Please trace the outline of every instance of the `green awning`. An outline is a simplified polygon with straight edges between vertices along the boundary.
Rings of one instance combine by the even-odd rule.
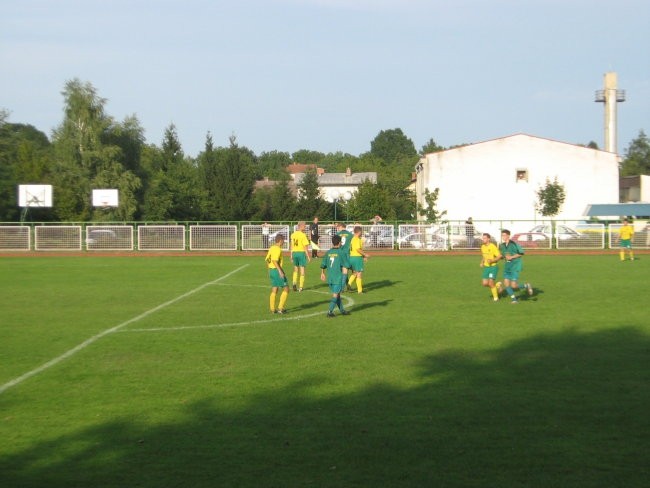
[[[650,203],[621,203],[619,204],[592,204],[587,206],[585,212],[586,216],[602,217],[603,216],[623,216],[646,217],[650,217]]]

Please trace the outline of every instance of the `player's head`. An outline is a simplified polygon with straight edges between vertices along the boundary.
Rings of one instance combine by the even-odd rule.
[[[299,221],[297,224],[298,231],[299,230],[303,230],[305,227],[305,221]]]
[[[285,238],[283,234],[282,233],[278,233],[275,237],[274,241],[275,243],[280,245],[284,242]]]
[[[487,245],[491,240],[491,235],[488,233],[483,233],[482,236],[482,242]]]
[[[335,224],[337,225],[335,225],[337,229],[341,230],[345,228],[345,225],[343,223],[339,222],[337,223]]]
[[[361,226],[355,226],[353,230],[353,233],[358,236],[361,235],[362,231],[363,230]]]
[[[630,222],[629,221],[626,217],[624,220],[623,218],[623,224],[626,225]]]
[[[335,235],[331,237],[333,247],[339,247],[341,242],[341,236],[337,235]]]
[[[501,234],[502,240],[508,242],[510,239],[511,232],[507,229],[502,229]]]

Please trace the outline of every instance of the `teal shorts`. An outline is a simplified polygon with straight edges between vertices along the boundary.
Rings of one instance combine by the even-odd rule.
[[[487,267],[483,267],[482,278],[482,279],[486,280],[493,279],[491,280],[496,280],[498,271],[498,267],[496,266],[489,266]]]
[[[342,282],[338,282],[340,283],[328,283],[330,291],[334,294],[339,294],[343,291],[344,286]]]
[[[297,251],[292,253],[292,262],[294,266],[303,267],[307,265],[307,256],[306,252],[302,251]]]
[[[280,276],[280,274],[277,268],[271,268],[269,271],[270,281],[272,287],[288,287],[286,276],[284,278]]]
[[[364,260],[362,256],[351,256],[350,259],[350,263],[351,269],[355,272],[363,272],[364,270]]]
[[[632,247],[632,243],[631,239],[621,239],[620,242],[620,247],[623,248],[631,249]]]

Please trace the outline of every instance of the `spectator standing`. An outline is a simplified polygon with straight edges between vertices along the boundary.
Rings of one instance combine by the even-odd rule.
[[[262,239],[262,241],[264,249],[268,249],[269,247],[270,226],[268,222],[264,222],[261,227]]]
[[[468,218],[465,223],[465,230],[467,241],[467,247],[469,248],[473,248],[475,243],[474,240],[475,233],[475,229],[472,217],[468,217]]]
[[[311,257],[316,259],[318,256],[319,231],[319,221],[318,217],[314,217],[313,222],[309,226],[309,230],[310,238],[312,246]]]

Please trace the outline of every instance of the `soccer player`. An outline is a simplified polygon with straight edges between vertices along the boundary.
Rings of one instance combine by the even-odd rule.
[[[308,253],[310,242],[305,233],[305,227],[306,225],[304,221],[300,221],[297,225],[297,230],[292,233],[290,238],[291,250],[291,257],[294,267],[292,279],[293,290],[302,292],[305,281],[305,266],[309,263],[311,259]]]
[[[482,256],[480,265],[483,269],[482,274],[482,286],[489,288],[493,298],[493,301],[498,301],[498,291],[495,282],[498,271],[498,263],[501,258],[501,255],[498,248],[491,240],[491,235],[488,233],[483,233],[482,236],[481,254]]]
[[[341,237],[340,251],[346,254],[349,262],[351,241],[354,235],[347,229],[343,223],[337,223],[336,226],[338,236]],[[342,284],[344,291],[347,286],[347,281],[349,273],[347,267],[344,272],[344,276],[342,277],[344,280]]]
[[[266,255],[266,261],[271,285],[270,302],[270,309],[271,313],[286,314],[286,303],[289,292],[289,288],[286,275],[282,266],[283,260],[282,248],[284,241],[284,235],[278,234],[275,238],[274,243],[269,249]],[[282,290],[279,301],[277,310],[275,304],[277,293],[281,288]]]
[[[515,292],[520,290],[518,283],[519,275],[523,269],[523,263],[522,259],[524,251],[519,244],[509,238],[512,236],[509,230],[503,228],[501,236],[503,240],[499,246],[500,258],[506,261],[504,268],[504,283],[506,291],[511,300],[511,304],[518,304],[518,299]],[[529,296],[533,296],[533,289],[530,283],[525,283],[524,288],[527,292]],[[501,284],[497,283],[498,292],[500,292]]]
[[[311,243],[312,251],[311,258],[318,258],[318,253],[319,247],[318,249],[319,235],[319,221],[318,217],[314,217],[313,222],[309,226],[310,239]]]
[[[333,247],[328,250],[323,256],[321,266],[321,280],[327,282],[332,295],[329,305],[327,316],[330,318],[335,317],[334,310],[337,306],[342,316],[351,314],[344,309],[341,297],[341,292],[345,283],[345,273],[350,266],[348,254],[341,250],[341,238],[338,234],[331,237]]]
[[[364,263],[368,258],[368,254],[363,249],[362,226],[355,226],[352,240],[350,246],[350,265],[352,272],[347,284],[348,291],[352,291],[352,286],[356,279],[357,288],[357,292],[362,295],[363,291],[363,284],[362,277],[364,269]]]
[[[632,248],[632,241],[634,234],[634,227],[630,224],[628,219],[624,219],[623,224],[619,230],[620,246],[620,260],[625,262],[625,250],[627,249],[631,261],[635,260],[634,259],[634,254]]]

